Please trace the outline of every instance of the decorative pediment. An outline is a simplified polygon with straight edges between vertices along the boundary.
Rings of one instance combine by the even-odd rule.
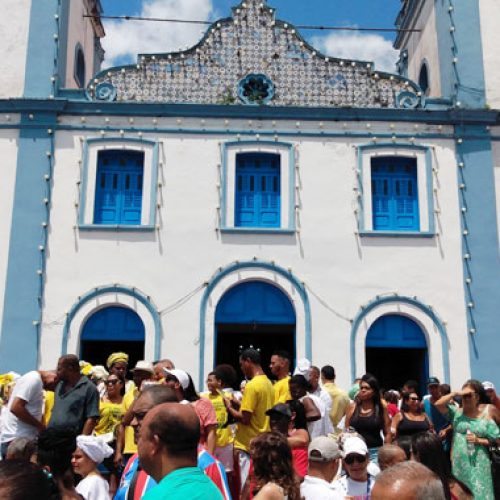
[[[203,104],[232,104],[313,107],[393,108],[418,108],[421,104],[421,93],[418,85],[400,76],[374,71],[372,63],[334,58],[321,53],[308,44],[291,24],[276,19],[274,9],[267,6],[265,0],[246,0],[233,9],[233,16],[212,24],[201,41],[186,51],[158,54],[139,55],[137,65],[112,68],[98,74],[90,83],[87,92],[90,99],[95,100],[135,102]]]

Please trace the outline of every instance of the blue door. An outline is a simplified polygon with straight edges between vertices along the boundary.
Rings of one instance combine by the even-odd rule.
[[[215,357],[214,364],[229,363],[239,370],[239,354],[244,348],[252,347],[260,350],[264,370],[268,370],[271,354],[277,350],[284,350],[288,352],[293,360],[295,356],[295,329],[296,317],[294,308],[289,298],[278,287],[262,281],[248,281],[235,286],[226,292],[218,303],[215,314]]]
[[[129,308],[118,306],[111,306],[100,309],[88,318],[83,327],[81,335],[81,358],[93,364],[100,364],[104,365],[107,358],[112,352],[123,351],[130,355],[129,365],[133,366],[137,360],[144,359],[144,352],[145,330],[143,322],[136,312]]]
[[[370,328],[366,340],[366,371],[376,376],[384,389],[400,389],[405,381],[412,379],[418,381],[423,392],[425,388],[425,383],[429,375],[428,356],[428,347],[424,333],[418,324],[406,316],[392,314],[383,316],[376,320]]]
[[[235,227],[258,227],[267,228],[280,227],[280,217],[281,203],[280,194],[281,190],[280,175],[280,156],[275,154],[261,153],[246,153],[237,155],[236,166],[235,213]]]

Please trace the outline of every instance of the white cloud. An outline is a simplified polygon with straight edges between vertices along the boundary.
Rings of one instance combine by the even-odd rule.
[[[392,73],[396,72],[395,64],[398,59],[399,52],[392,47],[392,43],[379,35],[373,34],[349,33],[333,33],[324,37],[315,37],[311,40],[313,45],[327,55],[334,57],[374,62],[376,69]]]
[[[129,64],[136,62],[136,55],[140,53],[156,53],[173,51],[193,45],[199,41],[207,27],[199,24],[188,24],[178,23],[123,20],[124,21],[106,21],[105,26],[106,36],[101,42],[106,52],[103,66],[107,67],[119,64]],[[208,20],[212,17],[213,11],[212,0],[143,0],[142,9],[139,16],[146,17],[196,20]]]

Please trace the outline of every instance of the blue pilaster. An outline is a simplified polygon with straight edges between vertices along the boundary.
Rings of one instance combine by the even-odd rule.
[[[53,156],[53,138],[51,126],[55,123],[55,115],[41,114],[39,115],[23,115],[19,139],[15,187],[5,292],[3,317],[0,341],[0,373],[12,370],[22,373],[38,367],[39,336],[42,306],[50,206],[51,179]]]
[[[489,133],[484,126],[461,126],[456,128],[457,165],[459,188],[459,199],[462,221],[462,241],[464,269],[464,282],[468,323],[468,330],[472,376],[480,380],[492,380],[500,386],[500,373],[498,365],[500,359],[498,344],[500,333],[498,326],[498,315],[500,304],[500,257],[499,253],[493,159]]]
[[[452,98],[458,106],[470,108],[482,108],[485,104],[485,83],[479,5],[479,0],[438,0],[434,2],[436,15],[436,23],[441,80],[441,92],[443,97]]]
[[[58,64],[58,53],[61,19],[61,0],[32,0],[30,15],[24,93],[24,97],[47,98],[56,95]]]

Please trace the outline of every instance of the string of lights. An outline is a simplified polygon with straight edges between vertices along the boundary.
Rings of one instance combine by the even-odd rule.
[[[183,19],[159,18],[155,17],[134,16],[124,15],[118,16],[94,15],[87,14],[82,17],[89,18],[129,21],[166,22],[184,24],[192,24],[209,26],[213,24],[215,21],[210,21]],[[340,26],[308,25],[295,25],[296,28],[304,30],[335,31],[355,31],[378,32],[421,32],[421,29],[408,29],[392,28],[370,27]]]

